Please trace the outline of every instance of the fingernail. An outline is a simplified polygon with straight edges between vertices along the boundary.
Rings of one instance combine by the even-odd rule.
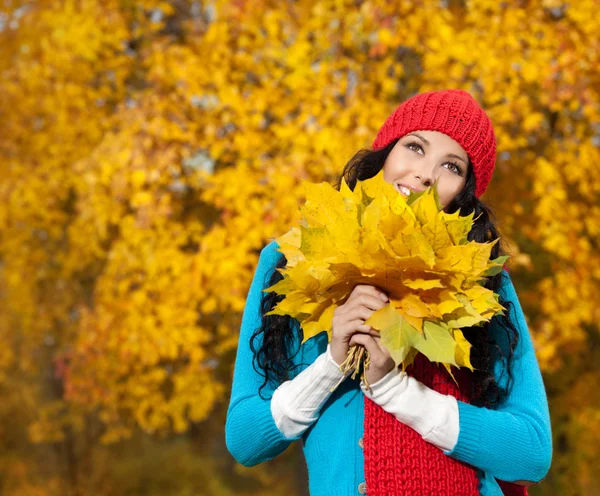
[[[384,294],[380,293],[380,298],[384,301],[388,301],[388,297]]]

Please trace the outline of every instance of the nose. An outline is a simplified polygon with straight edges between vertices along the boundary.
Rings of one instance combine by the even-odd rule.
[[[424,160],[419,164],[417,165],[414,174],[415,174],[415,178],[419,180],[426,188],[431,186],[435,181],[435,177],[434,173],[435,169],[435,164]]]

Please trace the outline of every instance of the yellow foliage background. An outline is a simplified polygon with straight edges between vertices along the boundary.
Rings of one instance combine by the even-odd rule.
[[[592,495],[600,492],[596,469],[600,443],[600,32],[596,0],[577,1],[409,0],[194,1],[190,0],[6,0],[0,4],[0,492],[7,495],[155,495],[305,494],[305,471],[297,446],[275,461],[249,470],[236,464],[225,450],[223,428],[241,314],[261,247],[296,223],[301,181],[334,182],[346,161],[361,147],[368,147],[380,125],[399,103],[416,92],[453,87],[468,90],[481,102],[496,126],[499,157],[493,181],[483,199],[494,208],[512,255],[512,275],[528,318],[551,403],[555,451],[552,470],[542,485],[530,489],[531,495]]]

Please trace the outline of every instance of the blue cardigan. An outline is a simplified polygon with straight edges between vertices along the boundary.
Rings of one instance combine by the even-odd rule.
[[[243,315],[225,431],[227,448],[237,461],[246,466],[253,466],[277,456],[293,442],[301,438],[309,476],[310,496],[346,496],[359,494],[358,487],[364,480],[364,458],[359,442],[363,435],[364,399],[358,380],[346,379],[334,392],[323,407],[317,421],[299,437],[287,438],[279,431],[271,414],[270,399],[276,386],[270,383],[262,391],[263,400],[257,392],[264,379],[252,367],[253,356],[249,344],[253,332],[261,325],[260,303],[278,260],[282,256],[275,241],[271,241],[262,251],[248,295]],[[552,460],[552,441],[549,410],[545,389],[526,321],[509,274],[503,270],[503,281],[500,293],[505,300],[512,302],[509,315],[519,332],[519,342],[515,351],[513,370],[514,383],[505,401],[494,410],[475,406],[459,401],[459,435],[456,447],[444,454],[478,468],[481,495],[501,496],[502,492],[495,479],[510,481],[524,480],[537,482],[546,476]],[[328,339],[326,333],[321,333],[305,343],[294,359],[300,372],[326,350]],[[507,338],[493,317],[490,329],[506,356],[508,352]],[[500,385],[505,386],[507,378],[501,362],[496,354],[494,373]],[[296,340],[293,351],[299,346]]]

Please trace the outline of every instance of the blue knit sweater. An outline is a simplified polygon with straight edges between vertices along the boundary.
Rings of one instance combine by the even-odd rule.
[[[337,388],[323,407],[317,421],[299,437],[287,438],[278,430],[270,410],[270,399],[277,384],[270,384],[262,390],[263,399],[257,394],[264,378],[253,369],[250,337],[261,324],[260,303],[278,260],[282,256],[274,240],[262,250],[244,309],[235,366],[231,397],[227,415],[225,433],[227,448],[237,461],[246,466],[252,466],[275,457],[281,453],[294,441],[302,439],[309,477],[310,496],[347,496],[359,494],[357,488],[364,480],[364,456],[358,441],[363,436],[364,398],[358,379],[349,378]],[[552,443],[549,409],[543,381],[523,312],[509,274],[504,270],[500,295],[511,303],[509,315],[519,332],[519,342],[514,355],[513,374],[514,382],[507,398],[494,410],[475,406],[459,401],[459,436],[456,446],[444,454],[478,468],[481,494],[485,496],[501,496],[502,492],[495,479],[510,481],[524,480],[537,482],[546,476],[551,463]],[[310,365],[327,347],[327,333],[322,333],[303,344],[294,360],[299,365],[298,372]],[[493,317],[490,330],[507,357],[508,343],[504,332]],[[500,385],[505,387],[507,378],[499,356],[495,355],[494,373]],[[293,350],[300,344],[296,340]]]

